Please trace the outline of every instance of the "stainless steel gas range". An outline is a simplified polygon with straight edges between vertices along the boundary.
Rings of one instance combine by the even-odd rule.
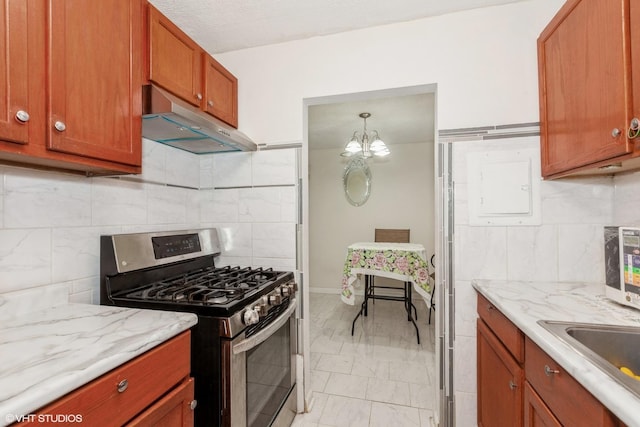
[[[162,310],[194,312],[198,315],[198,323],[192,330],[192,375],[195,379],[195,422],[197,426],[253,427],[290,425],[296,411],[296,374],[297,332],[296,328],[297,288],[293,273],[259,268],[215,267],[215,258],[221,251],[216,228],[185,231],[125,234],[101,236],[101,304]]]

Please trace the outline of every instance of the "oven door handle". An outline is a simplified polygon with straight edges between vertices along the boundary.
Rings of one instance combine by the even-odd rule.
[[[272,335],[283,325],[288,321],[292,314],[296,309],[297,300],[294,298],[290,300],[289,306],[286,310],[264,329],[263,329],[254,335],[239,342],[233,345],[233,354],[239,354],[250,350],[262,343]]]

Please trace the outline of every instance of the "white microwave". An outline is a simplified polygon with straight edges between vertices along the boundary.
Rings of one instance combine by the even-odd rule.
[[[604,234],[605,260],[605,273],[606,277],[605,296],[617,302],[629,306],[640,309],[640,228],[624,227],[605,227]]]

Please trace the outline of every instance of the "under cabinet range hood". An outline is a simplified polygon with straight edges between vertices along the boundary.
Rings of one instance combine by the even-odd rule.
[[[257,151],[257,145],[243,133],[193,106],[164,90],[153,85],[144,85],[143,93],[142,137],[197,154],[205,154],[240,151]]]

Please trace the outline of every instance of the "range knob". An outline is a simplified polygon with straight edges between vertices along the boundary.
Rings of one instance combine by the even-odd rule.
[[[273,295],[269,295],[269,304],[272,305],[280,305],[282,302],[282,298],[280,294],[271,294]]]
[[[258,313],[259,317],[262,317],[267,316],[268,312],[268,305],[266,304],[260,304],[256,306],[255,305],[254,310]]]
[[[243,323],[246,325],[250,325],[257,324],[259,321],[259,317],[260,317],[257,311],[253,308],[249,308],[244,311],[243,316]]]
[[[281,288],[281,289],[282,296],[286,296],[285,297],[290,295],[290,289],[288,285],[283,285]]]
[[[297,283],[295,282],[291,282],[289,285],[291,289],[291,290],[294,294],[298,289]]]

